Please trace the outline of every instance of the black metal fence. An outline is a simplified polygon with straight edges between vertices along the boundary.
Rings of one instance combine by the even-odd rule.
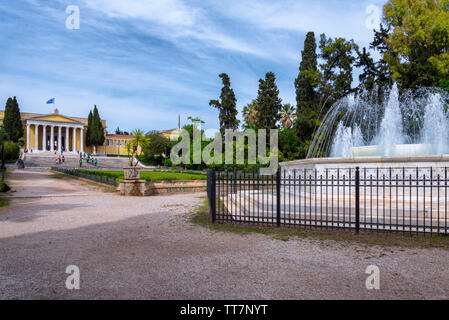
[[[208,173],[208,195],[212,222],[221,222],[305,227],[324,229],[342,229],[351,230],[357,233],[361,230],[391,231],[409,233],[449,234],[447,205],[448,195],[448,185],[447,168],[390,168],[310,169],[299,170],[286,168],[272,176],[263,176],[255,172],[217,172],[211,169]]]
[[[52,167],[52,170],[55,171],[73,176],[87,179],[100,183],[107,184],[112,186],[116,186],[118,185],[117,178],[103,175],[95,174],[89,174],[88,172],[84,172],[74,169],[68,169],[56,167]]]

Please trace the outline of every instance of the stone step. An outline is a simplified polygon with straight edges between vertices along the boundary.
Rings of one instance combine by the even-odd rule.
[[[61,167],[66,168],[79,168],[79,156],[75,155],[64,155],[65,161],[60,164],[57,161],[59,155],[50,155],[26,154],[24,159],[26,167],[40,167],[49,168],[53,166]],[[96,157],[97,161],[97,167],[95,167],[93,163],[89,163],[85,160],[83,160],[82,165],[82,169],[93,169],[97,168],[110,169],[122,169],[129,166],[129,161],[127,158],[113,157]]]

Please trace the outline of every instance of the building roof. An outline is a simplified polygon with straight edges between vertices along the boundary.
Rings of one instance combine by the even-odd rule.
[[[111,134],[106,134],[106,137],[119,138],[133,138],[133,136],[131,135],[127,135]]]
[[[172,129],[159,131],[159,133],[171,133],[180,131],[180,129],[176,128]]]

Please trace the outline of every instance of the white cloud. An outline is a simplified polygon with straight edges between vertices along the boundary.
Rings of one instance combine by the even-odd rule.
[[[166,25],[186,27],[194,25],[197,19],[197,14],[196,10],[186,6],[181,1],[175,0],[150,1],[146,0],[134,0],[130,1],[116,0],[85,0],[86,5],[91,8],[96,10],[101,11],[110,17],[130,18],[135,19],[141,19]]]
[[[185,4],[179,0],[136,0],[132,1],[122,0],[85,0],[87,7],[101,12],[111,18],[136,19],[140,21],[134,21],[140,30],[145,32],[152,33],[166,40],[170,40],[178,45],[182,45],[182,39],[185,38],[202,42],[204,45],[266,57],[264,51],[257,47],[250,45],[249,43],[229,34],[208,18],[208,13],[199,7],[192,7]]]

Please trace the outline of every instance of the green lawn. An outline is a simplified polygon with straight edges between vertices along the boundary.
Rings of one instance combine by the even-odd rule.
[[[167,171],[141,171],[141,179],[148,181],[164,181],[187,180],[206,180],[207,178],[206,174],[201,173],[189,172]],[[119,179],[124,179],[123,171],[119,170],[115,171],[89,170],[75,170],[77,171],[92,174],[107,176],[111,177],[115,177]]]

